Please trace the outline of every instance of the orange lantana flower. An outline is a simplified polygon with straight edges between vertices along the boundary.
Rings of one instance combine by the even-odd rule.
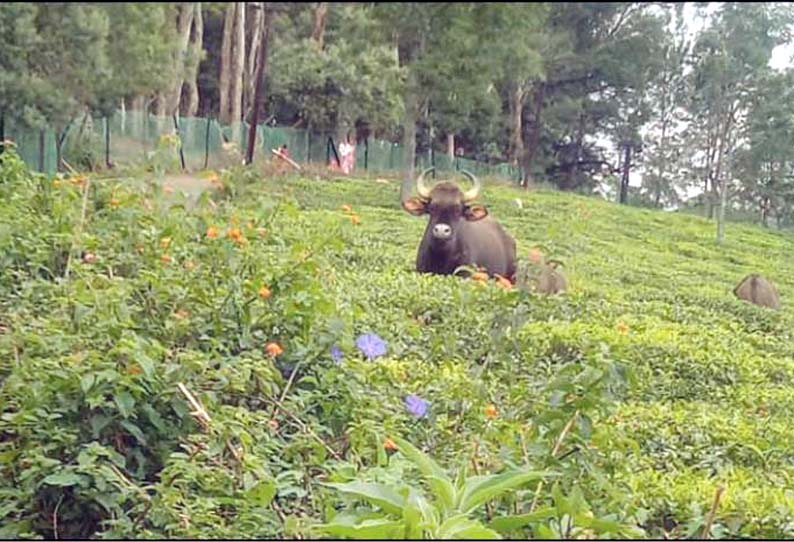
[[[274,342],[270,342],[265,345],[265,350],[270,356],[274,357],[279,355],[283,353],[283,349],[278,343]]]
[[[506,278],[502,276],[497,274],[496,277],[497,284],[503,288],[508,289],[508,290],[513,288],[513,285],[511,281]]]
[[[491,419],[495,418],[498,414],[497,408],[494,404],[490,404],[486,406],[485,411],[485,415],[486,417]]]

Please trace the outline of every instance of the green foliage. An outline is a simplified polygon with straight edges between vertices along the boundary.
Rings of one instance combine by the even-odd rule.
[[[709,221],[691,216],[620,207],[605,202],[544,191],[523,192],[486,180],[482,203],[516,237],[522,265],[531,246],[563,261],[570,286],[565,296],[547,296],[459,278],[415,274],[415,252],[425,223],[399,209],[397,183],[337,178],[262,177],[254,168],[215,172],[222,188],[189,207],[179,194],[166,194],[154,174],[125,178],[46,177],[30,173],[12,149],[0,156],[0,405],[0,537],[103,538],[311,537],[320,531],[342,537],[433,535],[440,537],[681,537],[701,533],[717,484],[728,486],[713,523],[713,536],[790,537],[792,498],[786,488],[793,474],[786,452],[791,435],[792,279],[782,271],[794,264],[789,236],[733,224],[724,247],[714,247]],[[730,290],[749,272],[761,272],[779,285],[784,309],[775,312],[736,301]],[[356,347],[356,338],[374,332],[386,342],[386,353],[370,360]],[[426,416],[414,418],[403,401],[414,394],[430,403]],[[200,423],[180,384],[199,402],[211,419]],[[384,437],[395,441],[398,451],[388,457]]]
[[[402,454],[417,467],[432,490],[431,496],[422,495],[421,489],[403,484],[397,485],[357,481],[326,484],[341,493],[366,501],[382,510],[380,514],[368,511],[355,513],[346,512],[336,515],[332,522],[315,527],[320,533],[354,538],[369,537],[453,539],[480,538],[495,539],[500,537],[496,531],[488,528],[470,515],[484,504],[529,482],[542,479],[554,474],[549,472],[513,470],[497,475],[466,477],[466,467],[460,467],[454,482],[435,461],[403,439],[395,437],[394,441]],[[501,518],[501,525],[508,525],[512,517]]]

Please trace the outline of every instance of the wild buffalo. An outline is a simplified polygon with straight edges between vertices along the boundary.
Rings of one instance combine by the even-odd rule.
[[[556,260],[550,260],[541,266],[541,270],[537,280],[537,291],[546,294],[556,294],[567,290],[567,281],[564,275],[557,269],[562,263]]]
[[[771,308],[776,310],[780,308],[780,297],[775,285],[763,277],[757,274],[750,274],[743,279],[734,289],[734,294],[741,300],[757,305]]]
[[[473,182],[473,187],[464,192],[457,184],[449,181],[441,182],[430,188],[424,182],[424,176],[435,168],[427,168],[416,180],[417,197],[408,198],[402,205],[407,212],[415,216],[429,214],[429,221],[418,250],[416,268],[418,272],[448,275],[453,273],[459,266],[468,265],[484,268],[491,277],[498,274],[513,281],[516,268],[516,241],[495,221],[490,218],[486,207],[471,204],[478,197],[481,187],[480,181],[468,171],[461,172]]]

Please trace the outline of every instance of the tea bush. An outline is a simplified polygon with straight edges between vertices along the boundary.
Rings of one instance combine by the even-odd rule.
[[[563,261],[570,288],[565,295],[551,297],[463,278],[419,275],[412,268],[425,222],[401,211],[397,182],[262,175],[249,168],[209,173],[217,188],[189,206],[177,195],[165,199],[157,172],[113,179],[77,175],[50,179],[29,172],[12,150],[0,155],[0,536],[8,538],[213,538],[347,536],[682,537],[702,534],[717,486],[727,488],[711,524],[711,536],[788,537],[794,535],[791,396],[794,365],[792,313],[794,242],[789,235],[731,223],[725,246],[713,245],[713,224],[697,217],[621,207],[600,200],[543,191],[525,192],[487,181],[482,200],[516,238],[523,266],[532,247]],[[777,283],[784,308],[776,313],[737,301],[730,290],[749,272],[761,272]],[[463,495],[479,487],[483,494],[468,502]]]

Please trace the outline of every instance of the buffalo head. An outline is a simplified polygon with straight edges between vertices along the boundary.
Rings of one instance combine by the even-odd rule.
[[[472,181],[473,187],[464,191],[454,182],[441,182],[430,188],[425,184],[424,176],[434,168],[428,168],[416,179],[417,197],[410,198],[403,202],[403,208],[413,216],[429,215],[429,221],[422,240],[417,257],[417,271],[451,275],[461,265],[473,265],[485,268],[490,275],[499,274],[511,279],[515,271],[515,242],[496,221],[491,220],[485,207],[472,204],[480,192],[481,184],[475,176],[465,171],[461,172]]]

